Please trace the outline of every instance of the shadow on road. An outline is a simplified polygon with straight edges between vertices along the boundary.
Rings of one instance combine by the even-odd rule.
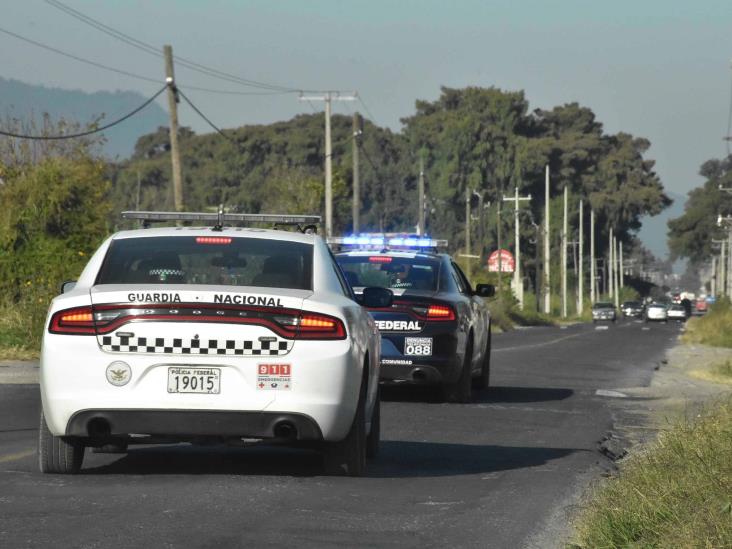
[[[527,403],[557,401],[571,397],[574,393],[573,389],[563,388],[521,387],[500,386],[498,387],[491,387],[487,390],[473,391],[472,396],[473,403]],[[414,385],[401,385],[399,386],[382,386],[381,399],[386,402],[409,402],[432,403],[444,403],[439,387]]]
[[[570,397],[574,394],[574,390],[566,388],[521,387],[500,386],[496,387],[491,387],[487,390],[473,393],[473,402],[478,403],[529,403],[555,401],[563,400]]]
[[[313,451],[286,448],[262,447],[242,449],[218,447],[200,448],[185,446],[167,447],[133,449],[126,455],[109,464],[88,467],[82,470],[82,475],[211,475],[311,477],[323,475],[321,456]],[[582,450],[555,448],[498,446],[433,442],[382,441],[380,456],[370,463],[366,476],[376,478],[408,478],[435,477],[478,474],[537,466]]]
[[[379,458],[370,468],[368,476],[383,478],[433,477],[480,474],[538,466],[583,450],[556,448],[458,444],[452,443],[398,441],[384,441],[382,445],[382,452]]]

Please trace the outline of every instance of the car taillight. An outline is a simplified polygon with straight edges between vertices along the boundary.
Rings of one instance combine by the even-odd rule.
[[[388,256],[370,256],[369,258],[369,262],[374,263],[391,263],[392,261],[392,257]]]
[[[430,305],[427,311],[427,315],[426,315],[429,320],[455,320],[455,315],[453,310],[451,307],[443,305]]]
[[[58,311],[52,316],[49,327],[49,332],[57,334],[67,334],[90,335],[95,333],[94,320],[91,307],[80,307]]]
[[[316,313],[302,312],[299,318],[298,325],[297,339],[344,339],[346,335],[343,323],[340,319],[326,315]]]

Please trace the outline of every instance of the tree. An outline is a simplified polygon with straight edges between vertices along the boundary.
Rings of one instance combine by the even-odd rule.
[[[726,230],[716,225],[718,213],[726,215],[732,212],[732,196],[718,187],[732,187],[732,155],[722,160],[709,160],[700,167],[700,175],[706,179],[703,185],[689,192],[683,215],[668,222],[669,247],[673,259],[688,258],[696,265],[709,259],[715,252],[712,240],[725,237]]]

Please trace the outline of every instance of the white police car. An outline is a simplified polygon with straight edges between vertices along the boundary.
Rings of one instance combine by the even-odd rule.
[[[118,232],[104,242],[90,260],[75,285],[69,282],[50,306],[41,353],[41,383],[42,409],[39,448],[40,470],[46,473],[78,473],[87,447],[112,447],[124,451],[130,443],[205,442],[239,443],[257,439],[319,447],[330,471],[359,475],[364,471],[366,456],[374,456],[378,450],[380,423],[378,383],[379,375],[380,339],[375,323],[356,300],[323,239],[315,234],[224,226],[226,222],[267,221],[278,223],[305,223],[320,219],[312,216],[255,216],[243,214],[216,214],[125,212],[126,217],[147,220],[216,220],[210,227],[148,228]],[[389,306],[392,294],[380,288],[366,291],[362,300],[367,306]]]

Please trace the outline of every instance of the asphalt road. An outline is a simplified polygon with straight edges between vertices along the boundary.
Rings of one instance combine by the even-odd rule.
[[[87,454],[81,476],[40,475],[35,456],[39,402],[36,385],[0,385],[0,547],[260,547],[561,547],[568,517],[583,487],[612,465],[598,450],[598,441],[609,431],[621,400],[596,394],[597,389],[612,390],[648,384],[658,361],[680,332],[676,324],[646,326],[630,321],[600,330],[591,325],[520,330],[494,337],[492,390],[475,394],[471,405],[443,404],[429,392],[400,386],[386,391],[382,411],[382,453],[362,479],[321,476],[318,455],[303,451],[266,447],[232,449],[179,446],[137,448],[124,455]]]

